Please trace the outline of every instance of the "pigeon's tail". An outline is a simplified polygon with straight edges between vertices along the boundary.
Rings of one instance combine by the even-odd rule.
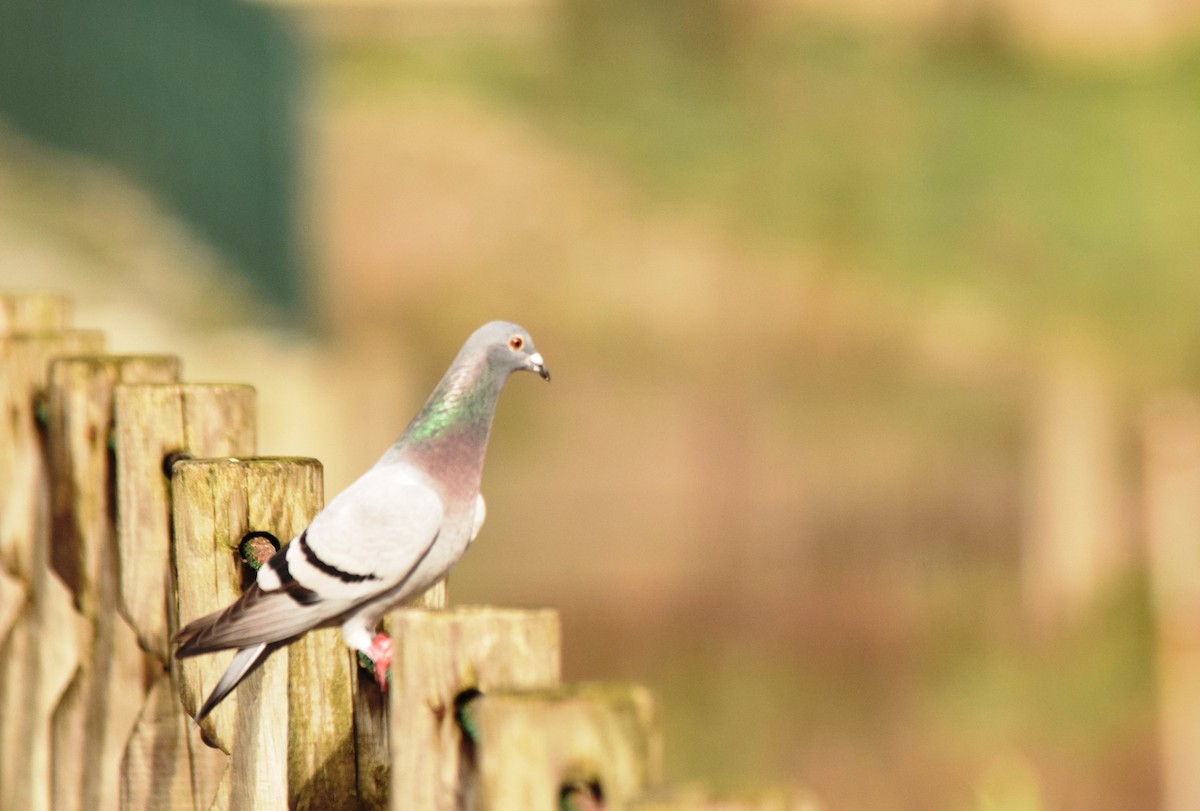
[[[279,645],[265,642],[239,649],[221,678],[196,715],[195,720],[200,722],[240,683],[264,662],[267,658]]]

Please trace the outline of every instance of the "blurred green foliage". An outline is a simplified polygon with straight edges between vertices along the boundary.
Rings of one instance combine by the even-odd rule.
[[[752,15],[722,2],[641,4],[619,0],[573,0],[552,44],[454,39],[402,45],[356,42],[335,51],[332,66],[344,88],[413,81],[475,94],[533,120],[666,200],[714,205],[746,235],[827,257],[841,270],[865,273],[916,296],[953,290],[992,303],[1018,328],[1035,336],[1065,328],[1094,334],[1153,382],[1200,380],[1200,326],[1191,303],[1200,297],[1200,233],[1190,215],[1200,204],[1200,60],[1191,49],[1117,66],[1061,63],[1021,52],[990,34],[983,43],[907,32],[862,30],[809,18],[785,24],[758,24]]]
[[[1013,745],[1035,751],[1042,749],[1092,762],[1101,761],[1106,753],[1144,739],[1150,731],[1148,720],[1153,717],[1155,636],[1147,585],[1141,576],[1130,576],[1106,594],[1092,614],[1066,633],[1048,636],[1043,644],[1030,646],[1019,616],[1002,617],[995,596],[1003,591],[993,582],[964,595],[960,586],[944,591],[926,642],[929,654],[924,687],[933,700],[940,731],[956,740],[979,743],[999,735]]]
[[[296,215],[298,121],[301,66],[296,41],[275,11],[236,0],[210,0],[202,4],[157,2],[153,0],[17,0],[0,5],[0,118],[41,142],[112,163],[146,186],[250,277],[263,296],[285,312],[299,304],[302,296]]]
[[[331,92],[345,96],[461,94],[524,122],[666,204],[717,213],[737,236],[807,260],[804,271],[856,274],[908,301],[964,300],[1000,315],[1008,347],[1082,333],[1104,344],[1123,378],[1149,386],[1200,382],[1200,324],[1192,312],[1200,294],[1200,231],[1191,222],[1200,194],[1200,62],[1190,50],[1123,65],[1067,64],[1023,53],[990,28],[962,37],[853,28],[811,18],[770,24],[723,2],[641,4],[627,0],[571,0],[549,38],[440,38],[339,42],[326,53]],[[921,436],[909,484],[862,497],[897,502],[874,513],[855,500],[827,524],[805,523],[812,595],[793,570],[786,605],[707,593],[676,616],[655,619],[661,634],[595,621],[585,629],[594,647],[637,648],[604,675],[651,679],[663,699],[669,765],[728,784],[789,774],[853,808],[1026,808],[1045,807],[1138,808],[1154,795],[1153,634],[1145,585],[1136,574],[1113,590],[1078,627],[1044,644],[1031,643],[1018,586],[1016,492],[1023,460],[1029,391],[1014,391],[1006,374],[975,386],[924,380],[884,346],[816,368],[800,347],[778,347],[743,374],[786,379],[791,424],[820,423],[846,458],[884,438]],[[1002,520],[964,499],[971,474],[1005,511]],[[1037,762],[1036,776],[996,758],[1006,748]],[[741,581],[723,571],[716,585]]]

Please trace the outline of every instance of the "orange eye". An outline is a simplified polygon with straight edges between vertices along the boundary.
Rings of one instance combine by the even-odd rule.
[[[519,335],[514,335],[509,339],[508,344],[513,351],[518,351],[524,346],[524,339]]]

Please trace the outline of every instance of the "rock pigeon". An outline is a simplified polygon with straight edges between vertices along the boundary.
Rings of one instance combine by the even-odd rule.
[[[376,676],[383,688],[391,655],[391,640],[373,630],[388,609],[417,596],[447,574],[477,534],[486,514],[480,484],[487,441],[501,387],[511,372],[526,369],[549,381],[550,375],[528,332],[516,324],[498,321],[484,325],[470,336],[416,417],[374,466],[328,503],[304,530],[260,567],[256,580],[231,606],[188,624],[176,634],[178,659],[236,647],[232,662],[195,718],[201,720],[274,651],[315,628],[340,625],[345,643],[374,662]]]

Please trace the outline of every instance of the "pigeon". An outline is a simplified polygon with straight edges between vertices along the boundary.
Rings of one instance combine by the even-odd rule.
[[[260,568],[255,581],[231,606],[187,624],[175,635],[177,659],[236,647],[233,660],[197,714],[199,722],[273,652],[316,628],[340,625],[346,645],[372,661],[376,678],[384,690],[393,645],[385,633],[374,634],[375,626],[390,608],[418,596],[446,575],[478,534],[486,513],[480,486],[486,446],[499,394],[510,372],[531,371],[548,381],[551,375],[527,331],[515,324],[496,320],[481,327],[470,336],[418,414],[378,462],[326,505],[303,531],[273,555]]]

